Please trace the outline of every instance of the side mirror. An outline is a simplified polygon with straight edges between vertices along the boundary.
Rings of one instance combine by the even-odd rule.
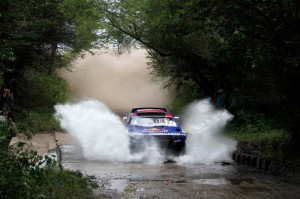
[[[124,116],[123,119],[123,121],[126,121],[128,117],[126,116]]]

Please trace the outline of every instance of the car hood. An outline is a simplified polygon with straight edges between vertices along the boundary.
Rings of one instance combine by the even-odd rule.
[[[128,133],[131,134],[136,134],[136,133],[148,135],[147,134],[155,135],[160,134],[174,135],[185,134],[181,131],[183,130],[179,127],[159,126],[161,127],[154,126],[156,127],[149,127],[135,126],[129,125],[128,127],[127,125]]]

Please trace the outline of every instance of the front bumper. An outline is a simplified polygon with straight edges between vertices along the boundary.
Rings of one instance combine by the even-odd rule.
[[[155,145],[159,147],[160,149],[164,149],[176,151],[180,152],[181,151],[185,149],[185,147],[186,135],[137,135],[133,136],[130,136],[130,147],[133,152],[138,151],[144,150],[147,146],[151,145]]]

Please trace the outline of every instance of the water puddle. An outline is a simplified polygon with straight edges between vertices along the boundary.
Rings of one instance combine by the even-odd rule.
[[[183,180],[174,181],[172,180],[168,181],[164,180],[157,180],[165,183],[169,182],[170,183],[191,183],[195,184],[212,185],[239,185],[243,183],[252,184],[254,184],[254,179],[249,178],[235,179],[215,178],[217,179],[205,179],[187,180],[189,181]],[[119,192],[125,192],[132,189],[129,187],[131,187],[130,180],[128,179],[111,179],[103,186],[107,189],[113,189],[118,191]]]
[[[103,186],[107,189],[113,189],[118,191],[119,192],[123,192],[129,185],[129,180],[127,179],[110,179],[108,183]]]
[[[220,178],[216,179],[202,179],[192,180],[189,182],[197,184],[215,185],[239,185],[243,183],[253,184],[254,182],[254,180],[250,178],[240,179],[231,179]]]

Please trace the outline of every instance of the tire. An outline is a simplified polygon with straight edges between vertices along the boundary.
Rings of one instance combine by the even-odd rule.
[[[176,150],[179,156],[180,155],[184,155],[186,152],[186,142],[184,141],[185,142],[181,142],[177,145]]]
[[[186,145],[185,140],[184,142],[180,142],[175,145],[176,146],[172,145],[174,146],[169,146],[167,149],[167,153],[165,154],[169,155],[173,155],[177,156],[184,155],[186,151]]]

